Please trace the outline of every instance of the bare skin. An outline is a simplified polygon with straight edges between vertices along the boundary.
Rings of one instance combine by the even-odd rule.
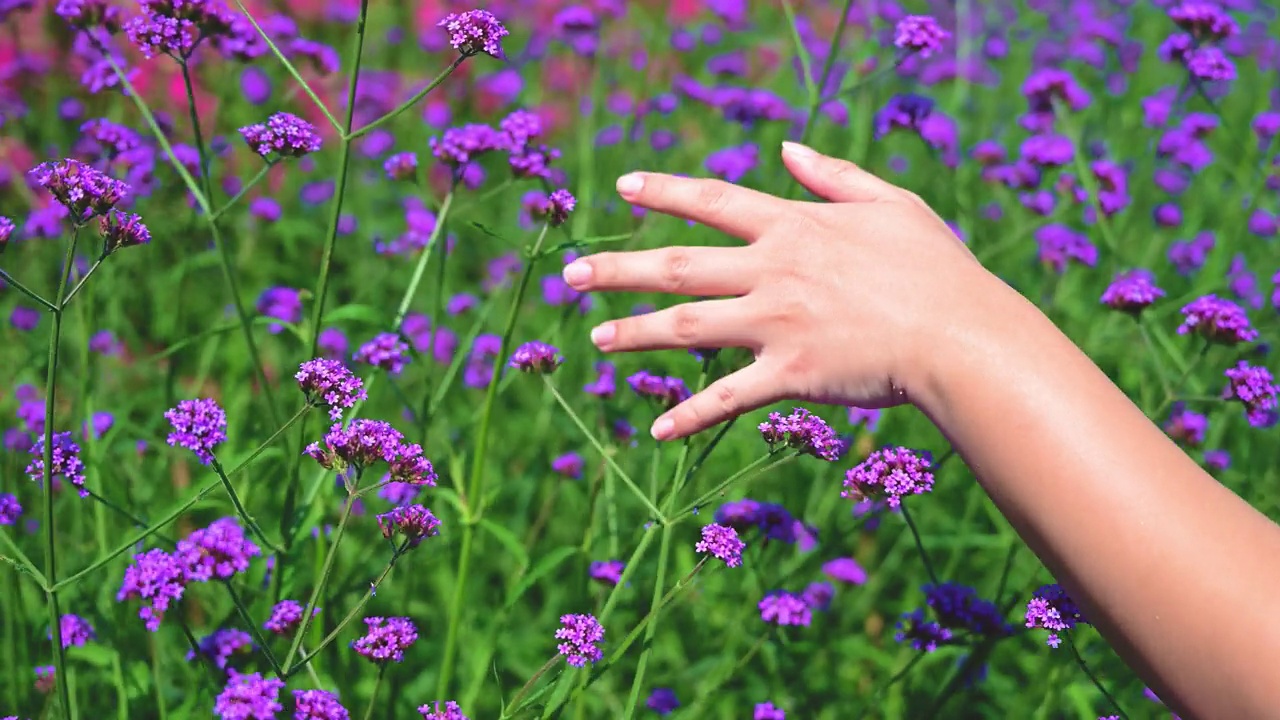
[[[1184,718],[1280,718],[1280,616],[1271,609],[1280,592],[1280,528],[1208,475],[1188,457],[1032,304],[984,269],[922,200],[847,163],[786,142],[781,157],[794,178],[826,203],[790,201],[718,181],[640,172],[618,179],[618,192],[630,203],[704,224],[745,240],[743,248],[679,247],[586,256],[565,267],[564,278],[575,290],[656,292],[719,297],[607,323],[592,330],[592,341],[605,352],[704,347],[744,347],[756,352],[756,362],[718,381],[656,420],[650,432],[661,441],[683,437],[778,400],[796,399],[873,408],[912,402],[938,425],[1007,519],[1129,664]]]

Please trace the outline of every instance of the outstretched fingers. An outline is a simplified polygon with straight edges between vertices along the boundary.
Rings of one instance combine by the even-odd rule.
[[[775,371],[763,362],[758,361],[714,382],[702,391],[660,416],[651,427],[651,435],[657,440],[672,440],[691,435],[742,414],[759,408],[781,399],[785,393],[780,392]]]
[[[807,146],[791,142],[783,142],[782,158],[788,170],[798,182],[815,195],[831,202],[872,202],[889,199],[901,192],[898,188],[862,169],[851,162],[821,154]]]
[[[716,179],[692,178],[645,172],[635,172],[623,176],[616,182],[616,189],[623,198],[632,204],[706,225],[749,242],[756,240],[770,227],[786,215],[788,201],[766,194]]]
[[[657,292],[695,296],[744,295],[752,291],[760,271],[744,248],[693,247],[670,247],[630,252],[604,252],[579,258],[565,267],[563,276],[567,284],[579,291]]]
[[[600,350],[608,352],[687,348],[758,347],[758,340],[755,319],[748,311],[745,300],[735,298],[684,303],[679,305],[654,312],[607,322],[592,330],[591,339]]]

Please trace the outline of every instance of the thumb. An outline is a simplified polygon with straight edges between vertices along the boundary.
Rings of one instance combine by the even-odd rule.
[[[782,145],[782,159],[788,170],[800,184],[817,196],[832,202],[870,202],[892,197],[895,187],[863,170],[851,162],[823,155],[805,145],[784,141]]]

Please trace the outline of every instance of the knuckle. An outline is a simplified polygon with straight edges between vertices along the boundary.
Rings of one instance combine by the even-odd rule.
[[[662,288],[668,292],[677,292],[685,286],[689,274],[691,259],[688,252],[680,248],[670,248],[665,251],[661,261],[662,269]]]
[[[671,331],[674,340],[683,346],[688,346],[696,344],[700,335],[700,322],[697,309],[691,304],[683,304],[672,309],[672,326]]]
[[[730,201],[729,191],[731,186],[726,182],[718,180],[706,180],[700,183],[697,196],[698,205],[706,210],[708,214],[718,215],[724,213],[728,208]]]
[[[740,407],[739,395],[735,387],[726,381],[709,388],[711,399],[717,409],[723,417],[730,417],[736,415]]]

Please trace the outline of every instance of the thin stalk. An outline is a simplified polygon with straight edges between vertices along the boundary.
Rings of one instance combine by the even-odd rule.
[[[372,720],[376,703],[377,697],[385,676],[387,667],[386,663],[381,663],[379,667],[374,687],[364,714],[364,720]]]
[[[328,550],[320,577],[313,590],[303,614],[302,619],[283,663],[284,672],[288,675],[294,667],[291,663],[301,644],[310,625],[312,617],[320,597],[331,575],[339,547],[344,536],[356,498],[355,494],[350,494],[344,508],[332,542]],[[313,652],[319,652],[320,648]]]
[[[74,263],[74,256],[81,227],[78,223],[75,227],[59,272],[59,282],[54,303],[53,322],[48,351],[45,397],[45,430],[43,440],[43,462],[42,485],[44,501],[45,559],[45,590],[51,629],[51,638],[54,650],[55,680],[63,714],[69,717],[74,712],[73,701],[67,684],[65,651],[63,646],[60,619],[61,615],[56,586],[57,576],[56,556],[57,540],[54,507],[53,470],[53,443],[55,416],[56,381],[64,306],[69,275]]]
[[[354,140],[368,133],[410,109],[438,86],[464,62],[468,56],[460,54],[450,65],[433,79],[430,84],[397,107],[379,118],[352,132],[348,129],[346,136],[346,140]]]
[[[699,453],[682,480],[682,485],[690,481],[702,467],[706,460],[727,434],[734,425],[740,416],[736,416],[723,424],[709,443]]]
[[[818,78],[816,86],[811,94],[810,101],[801,135],[800,144],[808,143],[815,124],[815,119],[819,109],[823,103],[821,93],[825,91],[838,52],[853,0],[845,0],[826,56]]]
[[[243,601],[230,582],[224,579],[223,583],[226,588],[231,600],[243,622],[247,625],[257,645],[267,660],[275,674],[280,678],[286,677],[283,670],[262,633],[258,623],[254,622]]]
[[[661,531],[657,571],[655,577],[653,594],[649,614],[650,620],[645,631],[645,646],[641,653],[633,680],[624,716],[625,720],[633,719],[646,672],[649,658],[652,650],[651,644],[658,626],[657,615],[662,605],[665,577],[669,554],[672,529],[671,524],[664,524]]]
[[[1161,416],[1171,406],[1175,399],[1174,393],[1176,393],[1181,385],[1185,382],[1207,354],[1211,347],[1211,343],[1206,340],[1197,354],[1188,364],[1184,371],[1175,379],[1171,385],[1173,392],[1169,394],[1153,414],[1153,417]]]
[[[896,58],[892,64],[884,66],[870,73],[850,86],[842,88],[820,99],[818,106],[822,106],[829,102],[854,93],[862,87],[878,79],[883,76],[895,71],[909,58],[911,54],[905,54]]]
[[[161,720],[167,720],[167,710],[162,686],[164,677],[159,655],[159,644],[154,634],[149,632],[149,644],[151,652],[152,668],[152,682],[157,705],[157,717]]]
[[[296,68],[277,47],[269,35],[265,32],[246,8],[241,0],[235,0],[236,4],[275,55],[285,67],[290,74],[299,84],[303,90],[339,133],[344,133],[343,129],[327,107],[304,79]]]
[[[797,457],[799,453],[788,454],[768,465],[760,467],[777,453],[770,452],[743,468],[708,492],[699,497],[695,502],[687,506],[675,515],[671,520],[671,523],[689,514],[709,501],[733,484],[752,472],[758,469],[760,474],[779,466]]]
[[[512,698],[506,705],[501,716],[503,720],[507,718],[511,717],[510,712],[518,711],[520,708],[519,702],[525,697],[543,675],[557,665],[561,656],[557,654],[553,656],[537,670]]]
[[[899,682],[903,680],[926,655],[926,651],[919,651],[902,667],[884,683],[875,689],[871,696],[869,703],[874,706],[882,695],[889,689]]]
[[[939,586],[939,580],[922,542],[920,535],[907,507],[907,503],[903,501],[900,505],[901,513],[908,527],[927,573],[933,585]]]
[[[454,197],[454,192],[452,188],[445,196],[437,216],[435,225],[421,254],[415,267],[408,286],[397,309],[393,324],[394,331],[399,332],[410,306],[423,277],[433,251],[436,246],[441,244],[439,240]],[[443,254],[440,262],[443,264]],[[434,347],[434,335],[432,343]]]
[[[286,672],[286,676],[291,676],[296,673],[299,667],[310,664],[321,652],[333,642],[343,630],[359,613],[376,592],[377,589],[389,575],[402,553],[395,553],[392,557],[388,565],[382,572],[371,584],[370,589],[363,594],[361,598],[348,612],[338,624],[317,646],[314,650],[301,656]]]
[[[231,209],[253,188],[261,181],[276,164],[274,160],[267,160],[263,166],[248,182],[244,183],[238,192],[220,208],[211,214],[211,219],[215,221]]]
[[[69,305],[71,301],[79,292],[88,280],[98,269],[101,265],[106,256],[103,256],[96,260],[86,273],[79,279],[77,283],[67,294],[62,303],[63,307]]]
[[[1129,720],[1127,715],[1117,701],[1091,670],[1079,652],[1070,632],[1064,632],[1069,647],[1076,663],[1089,679],[1095,687],[1105,698],[1122,720]]]
[[[50,312],[56,312],[57,308],[47,300],[15,279],[8,273],[0,268],[0,280],[21,292],[44,307],[44,309]]]
[[[42,590],[47,591],[50,585],[44,575],[30,559],[4,531],[0,529],[0,541],[13,553],[15,562],[11,563],[17,571],[31,575],[36,581]],[[10,561],[10,558],[0,555],[0,560]]]
[[[245,508],[229,478],[215,456],[211,463],[211,467],[217,475],[232,502],[237,513],[244,522],[249,530],[255,535],[274,553],[279,553],[281,550],[279,546],[268,538],[265,533]]]
[[[761,635],[739,659],[723,678],[719,678],[709,686],[705,688],[699,697],[690,708],[690,717],[701,717],[706,701],[720,690],[724,683],[738,674],[763,647],[768,639],[768,635]]]

